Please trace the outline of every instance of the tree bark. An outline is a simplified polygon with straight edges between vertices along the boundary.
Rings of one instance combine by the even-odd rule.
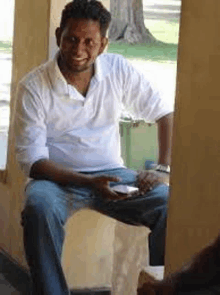
[[[112,16],[112,21],[109,32],[109,36],[110,40],[115,41],[120,41],[132,44],[143,43],[151,43],[156,41],[156,39],[145,26],[144,22],[143,11],[143,0],[110,0],[110,9]]]

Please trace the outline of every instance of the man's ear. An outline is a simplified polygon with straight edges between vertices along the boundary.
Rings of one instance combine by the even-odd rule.
[[[56,28],[55,33],[56,39],[56,43],[59,48],[60,46],[61,39],[61,35],[62,33],[61,28],[57,27],[59,28]]]
[[[109,42],[107,37],[102,37],[101,48],[100,46],[99,54],[103,53],[106,48],[107,48],[108,42]]]

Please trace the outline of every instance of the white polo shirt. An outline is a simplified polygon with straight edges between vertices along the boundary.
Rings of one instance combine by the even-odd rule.
[[[91,81],[87,96],[83,97],[74,87],[68,84],[59,69],[57,62],[57,56],[53,59],[35,69],[23,78],[18,86],[15,120],[16,150],[17,158],[26,175],[29,176],[30,170],[33,163],[43,158],[47,158],[69,169],[76,171],[95,171],[123,167],[123,161],[121,157],[119,126],[120,117],[123,109],[133,114],[135,118],[153,122],[173,111],[168,104],[151,85],[149,81],[141,74],[122,56],[113,54],[100,54],[95,63],[95,74]]]

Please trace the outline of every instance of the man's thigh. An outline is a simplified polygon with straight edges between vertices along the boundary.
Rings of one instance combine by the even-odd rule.
[[[45,180],[32,180],[27,186],[25,190],[26,197],[25,208],[32,207],[39,211],[39,212],[44,210],[45,214],[51,210],[54,214],[58,214],[64,223],[70,215],[72,215],[74,212],[86,207],[89,207],[91,202],[91,191],[87,189],[74,187],[64,187],[57,184],[53,182]]]

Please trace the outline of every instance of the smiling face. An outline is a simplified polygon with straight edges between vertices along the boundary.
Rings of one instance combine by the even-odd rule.
[[[57,44],[60,50],[59,61],[59,66],[61,67],[61,71],[67,71],[72,74],[77,73],[86,72],[90,72],[93,67],[94,62],[97,56],[103,52],[108,42],[107,38],[101,35],[99,22],[91,20],[85,19],[78,19],[70,18],[67,23],[64,29],[57,28],[56,33]]]

